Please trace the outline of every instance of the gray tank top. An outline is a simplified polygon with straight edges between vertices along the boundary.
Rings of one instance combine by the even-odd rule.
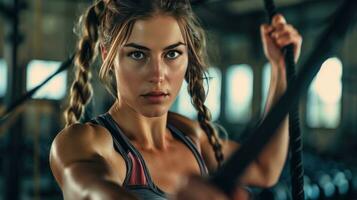
[[[135,195],[141,200],[166,200],[170,195],[161,190],[159,187],[154,184],[151,177],[147,167],[143,158],[139,151],[133,146],[129,140],[109,113],[105,113],[91,120],[92,123],[100,125],[104,127],[111,133],[116,151],[121,154],[125,161],[127,168],[126,176],[122,186],[129,191]],[[182,142],[191,150],[195,157],[199,165],[201,174],[203,176],[208,176],[208,171],[203,159],[197,148],[190,138],[177,129],[173,125],[168,124],[167,126],[171,131],[174,137]]]

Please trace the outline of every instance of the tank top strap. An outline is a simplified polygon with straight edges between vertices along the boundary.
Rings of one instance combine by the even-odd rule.
[[[134,162],[131,156],[130,149],[124,138],[118,133],[118,131],[115,126],[108,118],[107,113],[104,114],[102,114],[91,120],[88,122],[95,124],[100,125],[107,129],[111,135],[113,140],[113,144],[115,149],[123,158],[125,162],[126,166],[126,176],[123,182],[123,185],[126,185],[130,180],[133,169],[133,165],[137,166],[135,160]]]
[[[184,144],[187,145],[194,155],[199,165],[200,171],[202,176],[206,176],[209,174],[208,171],[207,167],[202,157],[202,156],[198,150],[198,149],[190,137],[186,135],[172,125],[171,124],[167,124],[168,128],[172,131],[174,136],[182,141],[183,141]]]
[[[146,168],[145,163],[141,157],[140,153],[131,144],[127,137],[123,134],[120,128],[114,120],[109,113],[104,113],[89,122],[100,125],[104,127],[109,131],[112,136],[114,144],[115,149],[122,155],[125,161],[127,169],[126,176],[123,182],[122,186],[130,191],[140,199],[145,199],[166,200],[166,194],[161,190],[154,185],[152,181],[148,176],[148,172]]]
[[[161,197],[165,197],[167,194],[154,184],[152,180],[149,172],[145,162],[139,151],[133,146],[125,134],[124,134],[119,126],[109,113],[105,113],[93,119],[89,122],[100,125],[106,128],[110,133],[113,139],[114,146],[117,151],[122,155],[125,161],[127,167],[127,171],[125,179],[122,186],[130,190],[136,190],[140,188],[147,189]],[[171,124],[167,124],[167,126],[171,131],[174,137],[181,141],[190,149],[197,161],[200,169],[201,175],[204,176],[208,175],[208,171],[204,161],[200,153],[191,138],[187,136],[180,131]]]
[[[140,153],[132,144],[127,137],[123,132],[117,123],[112,117],[109,113],[105,113],[103,116],[107,122],[111,125],[113,131],[115,131],[115,135],[120,138],[123,144],[127,150],[127,155],[130,162],[131,160],[130,170],[131,170],[129,174],[127,176],[127,181],[124,181],[123,186],[127,187],[136,186],[143,186],[147,187],[151,189],[156,189],[156,185],[153,183],[150,175],[146,166],[145,162]]]
[[[102,114],[91,120],[89,121],[94,124],[100,125],[107,129],[111,135],[113,139],[114,146],[119,152],[122,156],[126,156],[128,153],[128,147],[122,137],[119,136],[121,135],[116,134],[116,131],[110,122],[106,119],[105,114]]]

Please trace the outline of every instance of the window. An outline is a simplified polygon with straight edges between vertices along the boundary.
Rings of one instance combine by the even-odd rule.
[[[212,121],[217,121],[220,115],[221,97],[221,81],[222,77],[221,72],[218,68],[210,67],[208,70],[208,76],[209,80],[207,88],[207,83],[205,80],[204,83],[205,91],[209,93],[208,94],[206,99],[205,104],[209,109],[211,111],[212,117]]]
[[[36,60],[32,60],[27,67],[27,89],[28,91],[32,89],[44,81],[48,77],[56,71],[60,66],[62,62],[50,61]],[[33,98],[40,99],[53,99],[58,100],[62,99],[65,95],[66,91],[67,75],[65,71],[63,71],[51,80],[33,95]]]
[[[7,66],[5,60],[1,59],[0,60],[0,97],[6,96],[5,95],[7,87]]]
[[[339,124],[340,120],[341,105],[342,87],[342,63],[338,58],[334,57],[328,59],[323,63],[321,68],[319,72],[311,84],[309,88],[307,99],[307,114],[306,118],[308,126],[315,128],[337,128]]]
[[[206,80],[203,81],[205,90],[207,96],[205,104],[211,112],[212,116],[212,121],[216,121],[219,117],[220,113],[220,108],[221,102],[220,104],[221,88],[221,73],[219,69],[212,67],[208,69],[208,78],[210,78],[208,82],[208,88]],[[197,112],[191,102],[191,98],[187,90],[187,83],[188,82],[184,81],[178,96],[177,99],[176,106],[173,110],[179,113],[192,119],[197,119]]]
[[[177,109],[175,109],[175,111],[191,119],[196,119],[197,117],[197,112],[193,106],[191,102],[191,98],[187,90],[187,86],[188,86],[186,81],[184,81],[182,85],[181,89],[177,98]]]
[[[226,116],[228,121],[232,123],[245,123],[249,121],[251,117],[252,113],[252,108],[253,86],[253,72],[250,66],[245,64],[241,64],[239,65],[235,65],[230,67],[227,71],[227,85],[226,90],[227,88],[226,111]]]

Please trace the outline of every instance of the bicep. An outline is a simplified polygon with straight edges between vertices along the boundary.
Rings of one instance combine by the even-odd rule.
[[[98,148],[98,146],[110,146],[110,140],[108,141],[104,138],[98,137],[99,134],[94,132],[90,127],[77,125],[58,134],[52,144],[50,154],[50,163],[51,169],[58,183],[63,190],[73,189],[77,187],[66,187],[69,185],[74,185],[76,184],[84,186],[84,184],[90,180],[95,180],[111,178],[113,179],[114,175],[108,162],[103,156],[105,149]]]
[[[68,197],[65,199],[81,199],[81,197],[85,197],[89,193],[87,192],[93,191],[96,186],[102,183],[108,181],[106,182],[112,181],[110,173],[110,168],[103,158],[98,155],[90,160],[82,160],[74,162],[64,168],[62,175],[63,183],[61,188],[63,193],[64,197]]]

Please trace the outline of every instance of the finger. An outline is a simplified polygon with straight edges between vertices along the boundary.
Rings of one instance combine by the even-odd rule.
[[[195,190],[197,191],[192,191],[192,188],[188,189],[189,188],[181,190],[175,194],[171,196],[170,195],[170,200],[228,200],[228,198],[222,194],[217,193],[211,190],[213,189],[210,188],[204,188],[198,187],[194,189]],[[206,192],[201,192],[204,191]]]
[[[272,38],[276,39],[281,37],[281,36],[289,34],[294,35],[298,35],[298,32],[291,26],[292,27],[287,26],[283,28],[284,29],[273,31],[271,34]]]
[[[260,27],[261,33],[267,35],[269,35],[274,29],[271,25],[267,24],[262,24]]]
[[[275,41],[276,43],[279,47],[283,47],[290,44],[299,45],[300,43],[300,38],[301,36],[297,34],[292,34],[289,32],[286,33],[281,35],[278,36],[280,37],[277,37]]]
[[[282,48],[290,44],[294,45],[293,46],[294,56],[295,63],[296,62],[300,55],[300,51],[302,42],[302,38],[300,34],[290,35],[289,34],[287,35],[282,36],[275,41],[279,48]]]
[[[274,29],[271,25],[265,24],[264,24],[260,26],[261,37],[263,44],[267,43],[271,43],[272,41],[271,34]]]
[[[189,181],[187,185],[187,186],[191,186],[193,185],[197,186],[196,190],[200,191],[199,194],[202,195],[200,199],[205,200],[228,200],[228,198],[217,188],[211,185],[204,181],[199,177],[195,176],[193,176]],[[204,191],[206,192],[201,192]]]
[[[228,200],[228,199],[224,193],[223,193],[217,188],[213,186],[208,184],[209,183],[203,183],[201,179],[198,179],[194,180],[194,178],[192,183],[196,182],[198,187],[197,190],[200,191],[199,193],[202,195],[200,199],[205,200]],[[205,191],[206,192],[201,192],[203,191]]]
[[[297,33],[297,31],[292,25],[288,24],[281,24],[276,27],[274,27],[274,31],[272,31],[272,34],[282,32],[286,32],[286,31],[294,33]]]
[[[172,197],[172,199],[179,200],[228,200],[228,198],[220,191],[216,188],[210,185],[199,177],[198,177],[193,176],[188,179],[188,182],[183,185]],[[204,191],[206,192],[201,192]]]
[[[279,14],[277,14],[273,17],[272,22],[272,26],[274,26],[274,27],[280,24],[286,24],[286,20],[283,15]]]
[[[234,197],[231,199],[236,200],[249,199],[253,199],[251,192],[246,188],[244,187],[238,187],[240,188],[236,188],[236,190],[234,192],[232,197]]]

